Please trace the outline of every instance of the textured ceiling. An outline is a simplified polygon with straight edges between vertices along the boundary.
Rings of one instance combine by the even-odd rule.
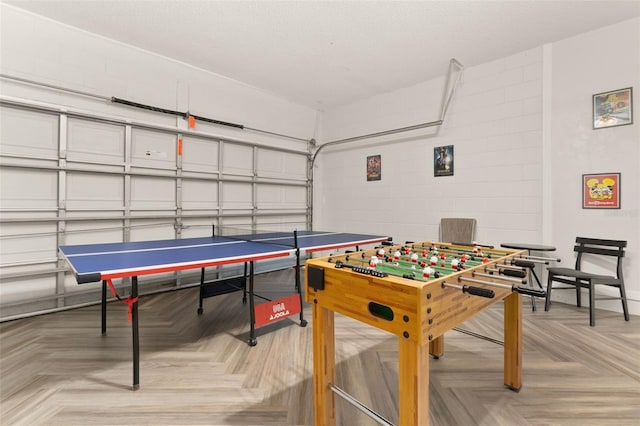
[[[450,58],[455,58],[467,67],[493,60],[580,33],[640,16],[640,1],[508,1],[265,1],[73,0],[0,0],[6,3],[58,21],[168,57],[254,86],[315,109],[326,109],[381,93],[405,87],[446,74]]]

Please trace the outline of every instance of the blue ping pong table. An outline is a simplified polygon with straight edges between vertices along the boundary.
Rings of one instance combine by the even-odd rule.
[[[306,322],[303,317],[300,278],[300,255],[320,251],[374,244],[388,240],[387,236],[315,231],[294,231],[191,238],[168,240],[61,246],[60,251],[70,266],[79,284],[102,281],[102,333],[106,335],[106,315],[107,285],[116,298],[128,305],[129,319],[132,325],[133,345],[133,389],[139,389],[139,335],[138,312],[138,276],[201,268],[201,290],[204,285],[204,270],[208,267],[241,263],[245,263],[245,280],[248,267],[251,330],[249,341],[250,346],[256,345],[255,331],[256,321],[253,286],[254,262],[264,260],[295,256],[296,273],[295,280],[296,296],[298,309],[286,310],[287,315],[275,315],[277,320],[299,313],[301,326],[305,326]],[[131,278],[131,289],[127,299],[121,299],[111,281],[120,278]],[[278,306],[284,306],[285,300],[273,301]],[[202,291],[198,313],[202,313]]]

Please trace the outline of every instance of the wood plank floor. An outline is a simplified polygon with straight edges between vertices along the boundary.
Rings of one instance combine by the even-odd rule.
[[[289,318],[258,330],[258,346],[248,347],[248,308],[237,293],[205,299],[204,314],[197,316],[197,288],[143,297],[140,302],[141,358],[141,388],[132,392],[131,331],[124,304],[108,304],[108,336],[100,335],[100,306],[94,306],[0,324],[0,425],[313,425],[312,330],[310,310],[305,311],[309,326],[303,328]],[[502,346],[455,331],[447,332],[445,356],[431,361],[430,416],[432,425],[640,425],[640,318],[634,317],[627,323],[619,313],[597,311],[597,327],[588,327],[588,309],[555,303],[549,312],[531,312],[529,298],[523,298],[524,323],[523,387],[519,393],[503,387]],[[397,420],[397,338],[337,314],[337,384],[396,424]],[[502,303],[466,322],[461,328],[501,340]],[[258,277],[257,289],[271,298],[279,297],[292,288],[291,270]],[[377,424],[337,397],[338,424],[348,426]]]

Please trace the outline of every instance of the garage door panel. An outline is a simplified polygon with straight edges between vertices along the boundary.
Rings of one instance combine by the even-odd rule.
[[[67,159],[73,161],[85,161],[98,163],[117,164],[122,164],[124,160],[124,156],[125,127],[121,125],[117,125],[73,118],[68,119],[68,132]]]
[[[58,175],[57,171],[49,170],[26,169],[12,168],[2,168],[0,171],[0,187],[2,195],[2,209],[30,209],[57,208],[57,195]]]
[[[19,278],[14,280],[3,282],[0,288],[0,295],[3,305],[10,305],[17,302],[22,302],[26,300],[36,300],[43,297],[55,295],[56,291],[56,276],[39,276]],[[40,309],[52,308],[53,304],[51,300],[42,304]],[[39,302],[30,302],[29,310],[33,309],[37,309]],[[8,308],[3,308],[3,316],[10,314],[4,310]]]
[[[157,132],[140,129],[133,129],[131,134],[132,146],[132,166],[150,168],[172,170],[176,170],[177,139],[176,135],[162,132]]]
[[[307,229],[306,220],[306,216],[303,214],[293,214],[291,215],[286,215],[274,217],[258,217],[256,220],[256,225],[258,229],[277,231],[290,232],[294,230],[303,230]]]
[[[253,208],[252,195],[252,184],[248,183],[225,182],[222,186],[222,205],[223,209],[249,209]]]
[[[40,158],[58,158],[59,116],[24,110],[4,107],[0,107],[0,152],[8,154]]]
[[[68,173],[67,178],[67,208],[72,210],[77,209],[89,209],[93,210],[102,209],[123,209],[124,201],[124,176],[104,174],[78,173]]]
[[[171,239],[175,238],[174,222],[169,219],[165,221],[161,220],[132,220],[131,237],[131,241],[139,241],[156,240]]]
[[[104,217],[122,216],[122,213],[112,212],[94,212],[88,211],[86,212],[70,213],[66,216],[70,219],[66,225],[66,245],[108,243],[119,242],[123,242],[123,232],[122,228],[123,224],[123,220],[87,220],[77,221],[73,220],[74,216],[98,216],[98,214]]]
[[[257,157],[257,164],[258,176],[263,177],[298,180],[305,181],[307,174],[307,163],[306,156],[290,153],[264,149],[259,149]]]
[[[218,153],[219,147],[219,142],[200,138],[188,137],[183,137],[182,150],[182,163],[183,171],[187,171],[211,173],[217,173],[219,169],[219,157]]]
[[[182,186],[182,203],[183,209],[218,209],[218,184],[210,181],[200,180],[191,180],[183,179]]]
[[[172,210],[176,208],[176,184],[175,180],[167,178],[166,179],[154,177],[133,176],[131,179],[131,208],[135,210]]]
[[[305,186],[304,187],[269,185],[258,185],[257,190],[257,201],[259,209],[304,209],[306,206],[306,198],[307,194]]]
[[[223,146],[223,172],[229,174],[236,174],[240,175],[253,176],[253,148],[249,146],[226,143]]]
[[[57,229],[55,223],[39,223],[5,223],[2,227],[2,238],[0,246],[0,254],[1,264],[3,267],[14,264],[21,263],[28,263],[55,262],[58,250],[57,243]],[[3,273],[8,272],[3,269]]]

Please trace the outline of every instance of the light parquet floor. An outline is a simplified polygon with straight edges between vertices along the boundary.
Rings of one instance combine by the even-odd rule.
[[[248,347],[248,305],[243,305],[239,292],[206,299],[203,316],[196,315],[198,292],[196,288],[143,297],[140,302],[141,388],[132,392],[131,333],[125,306],[117,302],[108,304],[108,336],[100,336],[100,306],[94,306],[0,324],[0,425],[313,425],[312,332],[310,309],[305,310],[309,326],[303,328],[289,318],[258,330],[258,345]],[[627,323],[618,312],[597,311],[597,327],[588,327],[588,309],[555,303],[550,312],[531,312],[529,298],[523,298],[524,320],[523,389],[516,393],[503,386],[502,346],[454,330],[446,334],[445,356],[430,362],[430,415],[432,425],[640,425],[640,318],[634,317]],[[397,420],[397,343],[396,337],[336,314],[337,384],[396,424]],[[461,328],[498,339],[502,339],[502,303],[466,322]],[[292,288],[291,270],[258,277],[257,289],[274,299]],[[337,397],[338,424],[346,426],[373,425],[377,423]]]

